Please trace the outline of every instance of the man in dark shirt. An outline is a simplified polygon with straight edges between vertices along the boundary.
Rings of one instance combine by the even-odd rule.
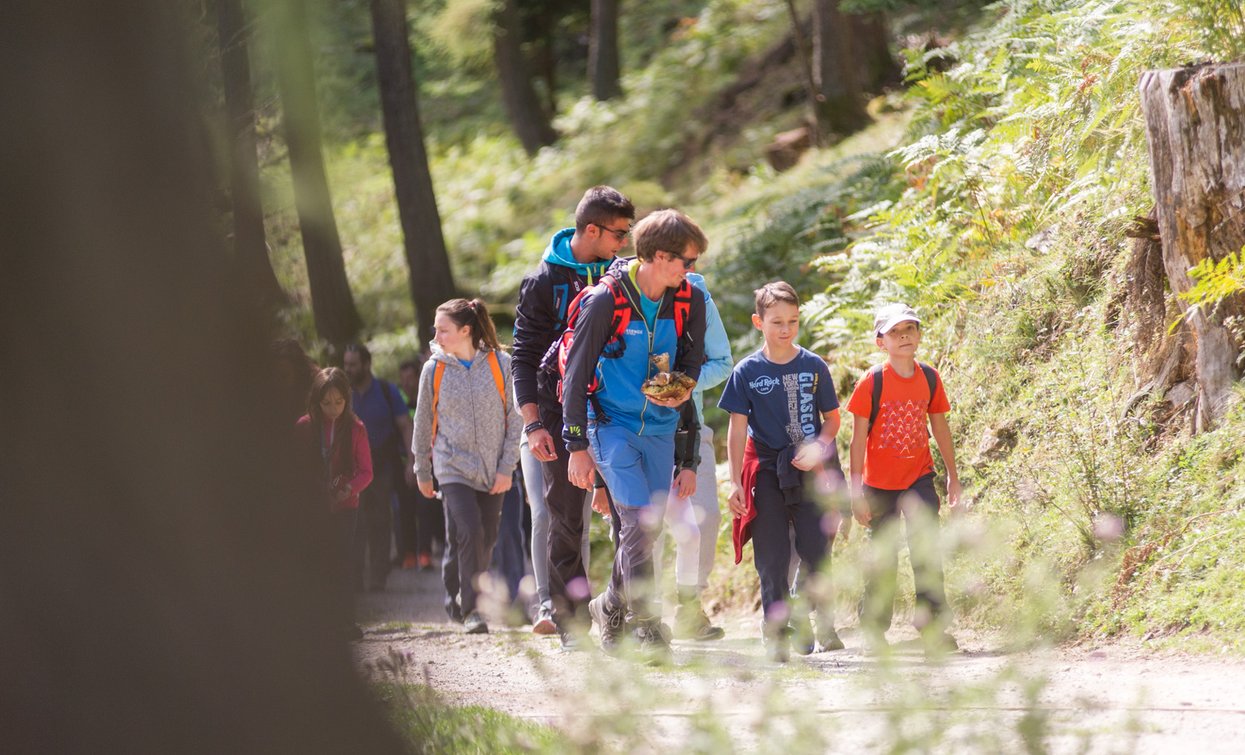
[[[354,563],[356,589],[364,585],[364,559],[368,565],[366,585],[370,592],[382,592],[391,566],[390,555],[393,527],[393,514],[392,510],[396,476],[399,472],[401,449],[410,447],[413,425],[397,387],[373,375],[371,369],[371,355],[367,348],[359,343],[346,346],[342,367],[351,381],[353,410],[366,427],[372,458],[374,474],[373,483],[360,494],[360,514],[354,540]]]
[[[565,648],[574,642],[567,632],[576,622],[587,623],[578,614],[590,595],[581,545],[584,528],[584,491],[569,483],[567,476],[568,455],[562,436],[562,407],[557,391],[557,375],[540,371],[542,360],[551,345],[565,332],[568,305],[583,288],[596,282],[626,244],[636,212],[630,200],[612,187],[599,186],[588,189],[575,210],[575,226],[555,233],[538,268],[524,279],[520,292],[515,329],[512,369],[517,404],[523,417],[528,444],[533,455],[544,465],[544,492],[551,522],[547,552],[549,560],[549,590],[553,605],[553,616]],[[541,557],[542,543],[533,542],[533,559]]]

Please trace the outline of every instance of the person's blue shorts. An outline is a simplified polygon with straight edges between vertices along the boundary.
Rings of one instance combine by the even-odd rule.
[[[616,504],[632,508],[646,506],[655,501],[664,506],[673,480],[674,460],[674,435],[643,436],[614,425],[589,425],[588,437],[594,460]]]

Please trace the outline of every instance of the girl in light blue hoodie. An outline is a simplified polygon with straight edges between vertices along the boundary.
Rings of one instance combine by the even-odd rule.
[[[477,610],[477,580],[487,568],[498,532],[503,496],[510,487],[518,458],[522,423],[513,403],[509,355],[502,351],[485,304],[479,300],[454,299],[439,306],[435,315],[435,351],[421,373],[412,448],[418,487],[425,496],[432,497],[435,477],[439,484],[446,511],[448,545],[442,571],[447,592],[446,609],[452,619],[463,621],[467,633],[487,633],[489,629]]]

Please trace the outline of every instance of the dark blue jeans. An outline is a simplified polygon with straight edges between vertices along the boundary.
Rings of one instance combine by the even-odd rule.
[[[915,594],[915,609],[914,624],[919,629],[940,621],[945,613],[946,601],[941,555],[939,549],[939,500],[931,473],[919,478],[906,490],[886,490],[865,486],[864,491],[872,512],[871,531],[871,563],[865,582],[864,605],[861,616],[861,627],[874,632],[886,632],[892,621],[898,566],[900,518],[902,516],[914,574]]]
[[[807,490],[808,484],[784,490],[780,488],[777,473],[771,468],[762,468],[757,474],[754,492],[756,515],[751,525],[754,560],[760,579],[763,612],[767,623],[785,626],[790,612],[787,602],[792,593],[789,578],[791,559],[791,532],[794,527],[794,545],[805,569],[815,573],[826,558],[831,540],[823,523],[825,513],[821,506]]]

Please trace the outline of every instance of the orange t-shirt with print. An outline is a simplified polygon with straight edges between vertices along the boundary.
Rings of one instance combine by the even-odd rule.
[[[921,476],[934,471],[928,428],[928,414],[945,414],[950,408],[940,375],[936,377],[934,395],[931,402],[928,381],[918,366],[911,377],[903,378],[887,362],[883,369],[880,408],[872,431],[869,435],[863,470],[863,483],[871,487],[887,490],[906,490]],[[848,411],[858,417],[869,418],[872,401],[873,375],[870,371],[856,386],[847,407]]]

